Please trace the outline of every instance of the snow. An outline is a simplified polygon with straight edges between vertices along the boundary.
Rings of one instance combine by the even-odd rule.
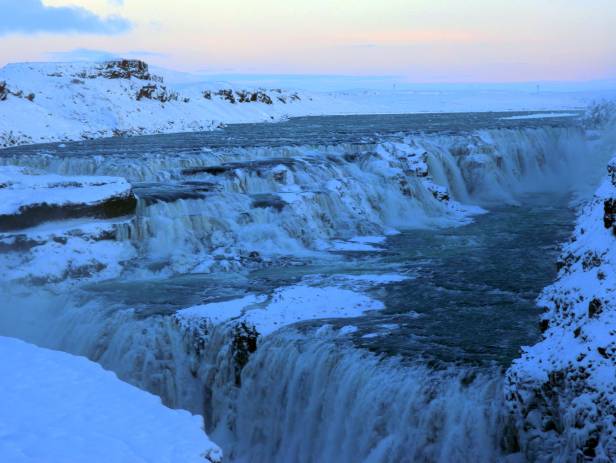
[[[338,330],[338,335],[340,336],[344,336],[355,333],[359,330],[357,326],[351,325],[345,325]]]
[[[122,271],[124,262],[135,257],[135,250],[129,242],[114,239],[118,230],[126,221],[125,217],[115,220],[94,218],[89,216],[124,214],[129,212],[116,206],[121,202],[134,205],[131,185],[124,178],[104,176],[71,176],[52,174],[37,169],[12,166],[0,166],[0,224],[4,232],[0,234],[0,245],[5,248],[0,254],[0,277],[1,281],[61,282],[68,278],[103,279],[117,277]],[[107,210],[104,206],[112,201],[117,208]],[[80,218],[61,221],[62,216]],[[24,246],[29,252],[22,252]]]
[[[332,318],[347,318],[360,316],[368,311],[384,309],[383,303],[360,292],[335,286],[318,286],[303,284],[277,288],[271,296],[251,294],[241,298],[221,302],[195,306],[176,312],[175,316],[182,326],[197,325],[204,320],[216,325],[232,320],[236,322],[247,322],[255,327],[261,335],[266,336],[283,327],[302,321]],[[400,281],[398,276],[374,277],[356,278],[361,282],[375,284]],[[351,276],[348,280],[355,280]]]
[[[175,317],[181,326],[188,328],[200,325],[204,322],[217,325],[229,322],[247,322],[255,327],[260,334],[265,336],[283,327],[302,321],[332,318],[347,318],[360,316],[368,311],[384,309],[383,303],[363,293],[373,287],[409,280],[412,276],[393,273],[353,275],[349,274],[321,275],[310,275],[303,277],[299,284],[277,288],[271,295],[262,295],[249,294],[240,298],[194,306],[176,312]],[[354,331],[348,328],[340,334],[347,334]]]
[[[244,320],[254,325],[260,334],[267,335],[284,326],[303,321],[315,319],[357,317],[368,311],[384,309],[383,303],[360,293],[335,287],[317,287],[302,285],[296,285],[276,290],[271,301],[266,308],[248,311],[244,317]]]
[[[507,120],[515,120],[536,119],[554,118],[565,117],[577,117],[580,115],[576,113],[536,113],[538,114],[533,114],[513,116],[503,117],[500,119]]]
[[[202,418],[181,410],[168,409],[162,405],[159,398],[121,381],[112,373],[84,358],[40,348],[12,338],[0,337],[0,390],[0,461],[9,463],[126,462],[134,463],[219,462],[223,458],[220,449],[210,441],[204,432]]]
[[[208,319],[214,324],[218,324],[240,317],[249,306],[264,302],[267,298],[262,296],[260,297],[252,294],[238,299],[234,299],[226,301],[195,306],[181,310],[176,313],[176,317],[184,324],[190,324],[192,320]]]
[[[124,197],[131,194],[131,186],[124,178],[118,177],[90,176],[63,176],[26,168],[13,166],[0,166],[0,215],[18,214],[22,210],[31,206],[44,204],[58,206],[95,205],[116,197]]]
[[[507,372],[509,404],[520,423],[518,428],[523,429],[522,443],[531,457],[541,460],[546,456],[569,461],[577,453],[582,452],[588,456],[596,455],[598,461],[613,461],[616,457],[616,429],[613,419],[616,409],[616,306],[616,229],[610,222],[610,203],[616,199],[616,157],[608,168],[612,176],[603,181],[591,201],[582,209],[571,241],[564,246],[561,256],[561,268],[557,281],[544,290],[538,302],[545,310],[542,320],[547,328],[541,341],[533,346],[524,348],[523,354]]]
[[[5,100],[0,102],[0,147],[18,144],[73,140],[123,135],[163,133],[210,130],[224,123],[279,121],[292,116],[322,115],[494,111],[553,111],[585,108],[590,102],[616,93],[605,89],[557,89],[540,93],[516,86],[438,86],[431,88],[416,86],[397,91],[381,90],[358,90],[333,92],[258,88],[259,83],[208,81],[206,77],[183,79],[184,83],[164,80],[148,72],[143,78],[109,78],[104,63],[74,63],[20,63],[7,65],[0,70],[0,82],[5,82],[10,92]],[[262,92],[273,104],[257,101],[233,102],[217,94],[222,90],[231,92],[236,100],[240,94]],[[155,87],[153,99],[136,97],[147,86]],[[34,94],[32,101],[25,97]],[[174,74],[162,71],[168,77]]]

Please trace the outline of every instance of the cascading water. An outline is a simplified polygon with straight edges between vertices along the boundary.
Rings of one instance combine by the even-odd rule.
[[[481,370],[471,367],[453,367],[436,371],[423,364],[403,367],[394,359],[381,359],[350,346],[336,345],[335,335],[312,339],[293,333],[284,333],[265,341],[244,370],[242,386],[236,404],[233,440],[237,442],[228,456],[233,461],[268,462],[359,461],[371,462],[464,461],[499,461],[505,453],[508,443],[506,416],[503,412],[502,379],[498,372]],[[215,434],[223,443],[227,440],[223,434]]]
[[[589,147],[582,129],[564,124],[556,127],[500,128],[453,134],[397,134],[363,142],[356,140],[300,140],[298,147],[276,142],[272,146],[159,149],[156,136],[137,141],[139,149],[124,151],[122,142],[78,145],[64,149],[23,147],[1,153],[0,164],[23,165],[63,174],[120,175],[132,181],[139,203],[134,217],[105,224],[113,231],[113,267],[97,255],[110,281],[98,284],[95,272],[80,280],[54,281],[48,288],[30,289],[21,249],[11,249],[5,256],[7,264],[20,268],[19,278],[6,274],[8,307],[0,314],[0,334],[19,336],[42,345],[89,356],[131,383],[160,395],[166,404],[204,414],[207,425],[226,450],[229,461],[499,461],[516,452],[515,436],[502,405],[502,367],[507,364],[502,358],[458,364],[442,355],[425,356],[422,350],[449,349],[461,358],[474,349],[450,333],[429,339],[424,334],[436,330],[431,320],[447,320],[446,312],[425,312],[408,301],[452,302],[448,309],[463,312],[477,325],[491,329],[490,314],[469,309],[468,299],[524,311],[534,327],[533,298],[551,276],[543,267],[531,286],[509,288],[497,283],[467,295],[435,270],[440,260],[467,273],[502,251],[496,242],[484,247],[483,238],[495,235],[504,244],[517,220],[532,222],[524,241],[532,240],[542,228],[541,218],[517,215],[515,205],[523,204],[529,194],[570,192],[591,182],[592,166],[603,162],[602,153]],[[261,339],[255,354],[249,348],[252,332],[235,317],[221,323],[186,325],[173,313],[186,307],[262,293],[274,302],[276,288],[297,284],[317,275],[329,284],[341,273],[378,273],[392,269],[421,284],[402,283],[402,303],[391,303],[389,285],[357,287],[386,302],[386,311],[317,329],[324,322],[310,322],[304,329],[275,332]],[[447,227],[469,223],[475,215],[504,204],[512,206],[495,217],[481,234],[450,233]],[[551,259],[571,217],[568,213],[554,221],[542,245],[543,260]],[[356,247],[359,237],[400,233],[399,237],[377,247]],[[439,238],[428,246],[405,240],[419,229]],[[532,327],[526,337],[510,340],[514,350],[537,335]],[[423,295],[424,280],[443,282]],[[418,250],[418,255],[396,254],[400,246]],[[468,254],[456,255],[461,243],[468,243]],[[340,252],[336,249],[377,251],[368,253]],[[429,255],[428,249],[442,249],[442,255]],[[540,213],[565,208],[544,206]],[[401,344],[382,343],[383,336]],[[507,346],[506,360],[516,354]],[[35,253],[40,241],[26,252]],[[76,235],[69,228],[68,243]]]

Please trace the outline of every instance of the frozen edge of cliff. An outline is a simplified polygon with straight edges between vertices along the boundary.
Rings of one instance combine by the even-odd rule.
[[[508,371],[506,392],[511,410],[519,425],[522,448],[533,461],[547,461],[558,456],[560,462],[588,460],[606,462],[616,460],[616,318],[616,226],[616,157],[608,165],[609,178],[605,179],[590,202],[583,208],[577,222],[573,237],[563,248],[558,279],[544,290],[537,302],[546,308],[540,324],[545,335],[537,345],[525,348],[520,359],[516,360]]]
[[[204,435],[202,418],[181,410],[168,409],[162,405],[159,398],[117,379],[115,375],[89,360],[61,352],[44,349],[12,338],[0,337],[0,353],[3,359],[0,365],[0,381],[2,392],[0,399],[0,459],[14,463],[37,461],[55,462],[72,461],[106,462],[110,461],[187,462],[221,462],[223,452]]]

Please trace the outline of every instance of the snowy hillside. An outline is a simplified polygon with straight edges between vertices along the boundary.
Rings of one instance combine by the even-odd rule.
[[[552,110],[580,109],[602,93],[588,91],[530,92],[526,89],[504,87],[499,89],[478,86],[445,88],[441,89],[418,87],[399,91],[363,90],[330,93],[257,87],[223,82],[203,81],[204,76],[193,77],[187,81],[177,81],[174,73],[166,72],[170,82],[150,71],[146,63],[134,60],[120,60],[98,63],[30,63],[10,64],[0,70],[0,148],[18,144],[87,139],[113,136],[210,130],[224,123],[276,121],[292,116],[344,114],[371,114],[433,112]]]
[[[118,380],[116,376],[84,358],[40,348],[11,338],[0,337],[0,385],[2,392],[0,399],[0,454],[4,462],[19,463],[44,462],[49,463],[72,462],[134,462],[141,461],[167,463],[183,462],[190,463],[221,462],[221,451],[203,432],[201,418],[184,411],[168,409],[161,404],[159,398]]]
[[[521,359],[515,362],[508,372],[508,398],[519,429],[523,429],[521,443],[531,461],[594,461],[607,462],[616,460],[616,430],[614,420],[616,413],[616,304],[614,296],[616,289],[616,157],[608,166],[609,174],[579,218],[572,240],[563,249],[558,280],[544,291],[539,302],[546,310],[541,323],[545,338],[539,343],[526,349]]]
[[[147,63],[125,60],[97,64],[87,63],[29,63],[9,65],[0,70],[0,146],[47,141],[72,140],[131,134],[144,134],[208,130],[224,122],[252,122],[279,119],[288,114],[308,114],[314,105],[307,96],[281,90],[243,89],[224,84],[192,85],[180,92],[167,86],[161,77],[150,74]]]

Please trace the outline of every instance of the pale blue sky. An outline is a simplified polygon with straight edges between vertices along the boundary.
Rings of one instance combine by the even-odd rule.
[[[277,73],[371,75],[393,75],[402,80],[417,82],[458,82],[603,79],[616,77],[616,0],[313,0],[307,1],[287,0],[0,0],[1,10],[13,12],[0,18],[0,65],[13,61],[85,58],[110,55],[143,56],[147,61],[179,70],[244,73]]]

